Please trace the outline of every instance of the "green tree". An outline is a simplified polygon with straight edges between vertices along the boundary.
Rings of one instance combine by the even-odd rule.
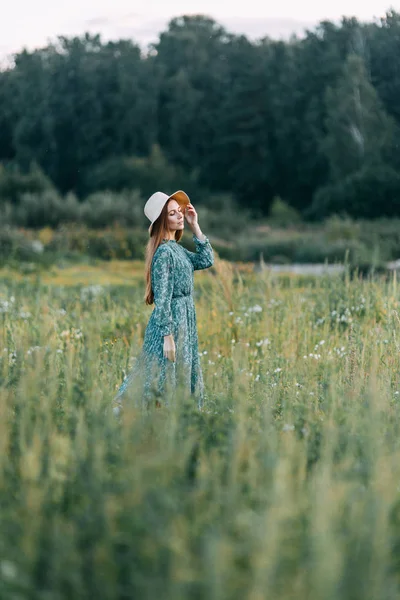
[[[323,143],[323,147],[329,162],[332,180],[338,180],[367,166],[389,162],[392,155],[395,127],[393,119],[388,116],[383,107],[374,88],[368,79],[364,64],[360,56],[350,55],[347,60],[343,70],[343,74],[336,87],[328,89],[326,98],[327,106],[327,118],[326,122],[327,134]]]

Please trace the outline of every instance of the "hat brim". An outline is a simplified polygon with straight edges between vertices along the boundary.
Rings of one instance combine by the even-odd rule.
[[[169,196],[166,200],[165,203],[172,199],[176,200],[181,207],[185,207],[186,206],[190,203],[190,199],[187,194],[183,191],[179,190]],[[149,226],[148,230],[150,237],[151,235],[152,229],[154,224],[157,219],[155,219],[155,221]]]

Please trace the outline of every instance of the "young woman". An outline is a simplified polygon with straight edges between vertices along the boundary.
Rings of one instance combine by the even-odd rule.
[[[142,350],[130,372],[121,385],[114,399],[114,413],[119,414],[124,396],[130,392],[136,392],[139,387],[143,405],[147,406],[151,399],[155,397],[157,405],[168,402],[166,391],[175,389],[179,385],[197,399],[198,408],[201,408],[204,397],[204,387],[198,352],[198,340],[195,305],[193,299],[193,271],[211,267],[214,261],[213,252],[209,239],[200,231],[197,213],[185,192],[179,191],[170,196],[158,191],[150,197],[145,206],[144,211],[151,224],[149,228],[150,237],[146,250],[145,273],[146,283],[145,302],[149,305],[156,303],[146,328]],[[193,254],[178,243],[183,235],[185,217],[193,234],[196,250]]]

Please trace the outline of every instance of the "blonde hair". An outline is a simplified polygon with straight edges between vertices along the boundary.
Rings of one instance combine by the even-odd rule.
[[[154,295],[151,283],[151,266],[154,255],[157,249],[161,244],[163,240],[169,232],[168,221],[168,206],[169,202],[166,202],[160,215],[154,223],[151,232],[151,236],[147,244],[145,252],[145,275],[146,289],[144,299],[146,304],[150,305],[154,303]],[[183,233],[182,229],[175,232],[175,240],[178,241],[182,238]]]

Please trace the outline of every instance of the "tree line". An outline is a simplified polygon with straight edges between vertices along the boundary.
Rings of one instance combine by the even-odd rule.
[[[400,14],[390,10],[379,22],[361,23],[356,18],[343,18],[339,25],[325,20],[303,37],[280,42],[266,37],[253,43],[243,35],[234,35],[212,19],[201,15],[176,17],[145,52],[132,40],[103,42],[100,36],[60,37],[45,48],[17,53],[10,67],[0,72],[0,161],[3,175],[26,177],[34,164],[63,195],[73,191],[81,200],[96,191],[139,189],[144,195],[179,180],[192,194],[229,193],[256,215],[267,215],[274,198],[279,197],[306,217],[318,219],[335,212],[370,218],[400,214]],[[8,196],[0,186],[0,197]]]

